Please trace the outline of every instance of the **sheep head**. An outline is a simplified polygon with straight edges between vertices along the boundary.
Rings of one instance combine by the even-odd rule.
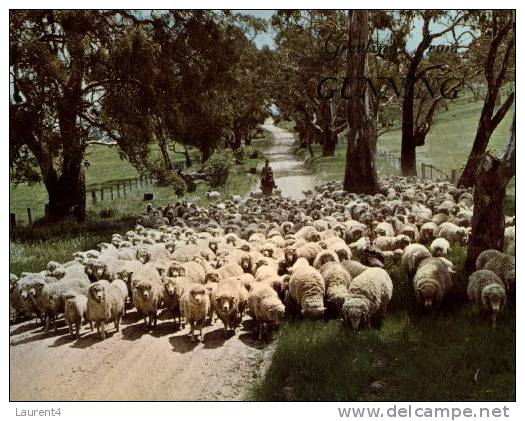
[[[139,248],[138,250],[137,248],[136,256],[137,260],[144,264],[148,263],[149,262],[151,258],[151,254],[150,253],[147,249],[143,248]]]
[[[365,297],[357,295],[349,295],[345,300],[342,307],[342,312],[344,321],[351,323],[352,327],[357,330],[362,323],[367,327],[370,317],[370,303]]]
[[[89,289],[89,293],[94,300],[100,303],[101,302],[105,299],[105,286],[99,283],[95,283],[91,285]]]

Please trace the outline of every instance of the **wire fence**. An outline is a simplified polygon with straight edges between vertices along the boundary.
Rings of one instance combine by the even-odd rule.
[[[448,181],[454,184],[457,182],[461,169],[444,170],[433,165],[422,162],[416,168],[418,178],[424,179],[432,179],[438,181]],[[387,150],[377,149],[376,153],[378,157],[385,161],[395,169],[401,171],[401,158],[399,155]]]

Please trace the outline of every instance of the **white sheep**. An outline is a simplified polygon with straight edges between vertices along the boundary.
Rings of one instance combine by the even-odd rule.
[[[420,231],[420,239],[422,243],[426,243],[427,244],[431,242],[436,236],[437,228],[438,230],[438,225],[434,222],[426,222],[421,226]]]
[[[265,283],[256,283],[252,288],[248,296],[248,304],[250,313],[256,322],[256,330],[258,334],[258,338],[260,341],[263,337],[264,333],[270,331],[273,327],[277,327],[285,316],[285,307],[279,298],[275,290]]]
[[[352,280],[349,285],[348,292],[342,307],[343,320],[351,323],[354,329],[358,329],[361,324],[367,327],[371,326],[372,319],[376,319],[380,322],[384,317],[388,305],[391,299],[393,291],[393,285],[390,277],[384,269],[378,268],[369,268]]]
[[[516,264],[516,260],[514,256],[509,255],[501,253],[501,255],[492,257],[490,260],[488,260],[484,266],[484,268],[492,271],[505,283],[506,289],[508,293],[513,294],[515,291],[516,273],[515,268]]]
[[[352,279],[351,275],[349,273],[341,263],[334,261],[326,263],[320,267],[320,272],[323,277],[326,288],[325,296],[326,296],[327,309],[334,315],[340,315],[341,313],[342,306],[348,293],[347,294],[348,287]]]
[[[317,255],[313,263],[313,267],[318,270],[324,265],[329,262],[335,262],[339,263],[340,261],[338,256],[336,252],[332,250],[324,250],[317,254]]]
[[[87,299],[86,295],[78,293],[72,290],[68,290],[63,294],[64,302],[64,316],[69,329],[69,334],[78,338],[80,337],[80,328],[83,321],[87,321]],[[93,326],[91,321],[91,330],[93,330]],[[75,331],[72,330],[74,326]]]
[[[317,319],[323,316],[325,309],[323,300],[325,292],[325,286],[323,277],[315,268],[311,267],[305,258],[298,258],[292,269],[290,280],[288,286],[288,297],[301,307],[301,313],[308,318]]]
[[[411,277],[416,271],[421,261],[431,256],[431,254],[425,246],[420,244],[415,243],[411,244],[404,249],[401,259],[401,269]]]
[[[201,284],[194,283],[189,285],[187,290],[182,297],[182,307],[183,313],[182,315],[190,325],[190,333],[191,341],[194,341],[194,333],[196,329],[200,331],[200,339],[203,343],[203,328],[209,313],[210,303],[208,292],[205,286]]]
[[[488,261],[494,257],[503,255],[503,253],[497,250],[493,249],[488,249],[483,251],[478,255],[478,256],[476,260],[476,264],[475,266],[477,270],[482,269],[483,269]]]
[[[240,278],[236,277],[225,279],[219,282],[216,289],[213,294],[212,298],[213,306],[218,317],[224,324],[224,330],[226,334],[230,327],[234,332],[242,318],[248,298],[248,293],[242,284]]]
[[[423,260],[419,265],[413,280],[413,285],[416,296],[416,301],[421,304],[427,309],[439,306],[448,292],[452,289],[452,283],[449,268],[441,258],[437,257],[430,257]]]
[[[505,308],[506,298],[505,285],[499,277],[492,271],[485,269],[481,269],[476,271],[469,277],[469,281],[467,291],[469,299],[478,305],[481,310],[491,313],[492,327],[495,328],[497,316]]]
[[[181,303],[182,297],[187,290],[191,282],[188,278],[181,276],[176,277],[166,277],[163,283],[164,289],[163,304],[171,313],[173,317],[175,326],[182,327],[184,324],[182,320],[182,312]]]
[[[432,241],[429,248],[432,255],[432,256],[437,257],[444,257],[448,255],[448,252],[450,248],[450,244],[449,241],[444,238],[440,237],[438,237]]]
[[[121,291],[118,286],[110,284],[107,280],[101,280],[94,283],[89,286],[87,308],[87,317],[90,322],[94,322],[101,339],[105,340],[105,333],[106,323],[114,322],[115,329],[118,333],[121,320],[124,310],[124,298]]]
[[[145,327],[153,327],[157,325],[157,312],[161,305],[163,296],[163,288],[160,276],[157,271],[149,267],[144,267],[143,269],[137,272],[132,275],[132,298],[135,306],[144,319],[144,323]]]
[[[206,196],[210,202],[215,202],[219,201],[220,197],[220,193],[217,191],[208,191],[207,193],[206,191]]]
[[[204,284],[206,277],[206,273],[202,265],[194,261],[182,263],[175,262],[171,263],[168,269],[168,276],[182,276],[186,277],[193,283],[199,283]]]
[[[456,244],[463,245],[467,244],[468,240],[468,232],[466,228],[458,226],[451,222],[445,222],[438,226],[436,236],[445,238],[452,244]]]

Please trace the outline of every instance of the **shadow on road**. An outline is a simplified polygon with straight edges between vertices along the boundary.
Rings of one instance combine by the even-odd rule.
[[[197,338],[192,342],[189,335],[185,334],[180,336],[173,336],[169,338],[169,342],[173,347],[173,352],[181,353],[183,354],[191,351],[200,343]]]

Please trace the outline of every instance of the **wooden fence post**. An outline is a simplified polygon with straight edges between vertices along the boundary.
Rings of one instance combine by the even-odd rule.
[[[32,225],[32,220],[31,209],[29,208],[27,208],[28,221],[29,225]]]
[[[110,186],[110,194],[111,200],[114,200],[114,195],[113,186]]]
[[[10,225],[10,229],[12,229],[16,228],[16,217],[15,213],[10,213],[9,216]]]
[[[130,178],[129,183],[129,190],[131,193],[133,189],[132,188],[132,181]]]
[[[116,188],[117,190],[117,197],[119,198],[121,197],[120,192],[120,184],[117,184]]]
[[[429,166],[430,170],[430,179],[433,179],[433,169],[432,165]]]
[[[123,187],[123,193],[125,197],[126,195],[126,185],[124,182]]]
[[[100,195],[100,200],[103,201],[104,199],[104,190],[105,189],[101,188]]]
[[[91,191],[92,201],[92,203],[94,206],[97,202],[96,191],[94,190]]]
[[[457,169],[453,169],[451,173],[451,183],[455,185],[457,181]]]
[[[423,163],[421,163],[421,178],[424,179],[425,179],[425,164]]]

